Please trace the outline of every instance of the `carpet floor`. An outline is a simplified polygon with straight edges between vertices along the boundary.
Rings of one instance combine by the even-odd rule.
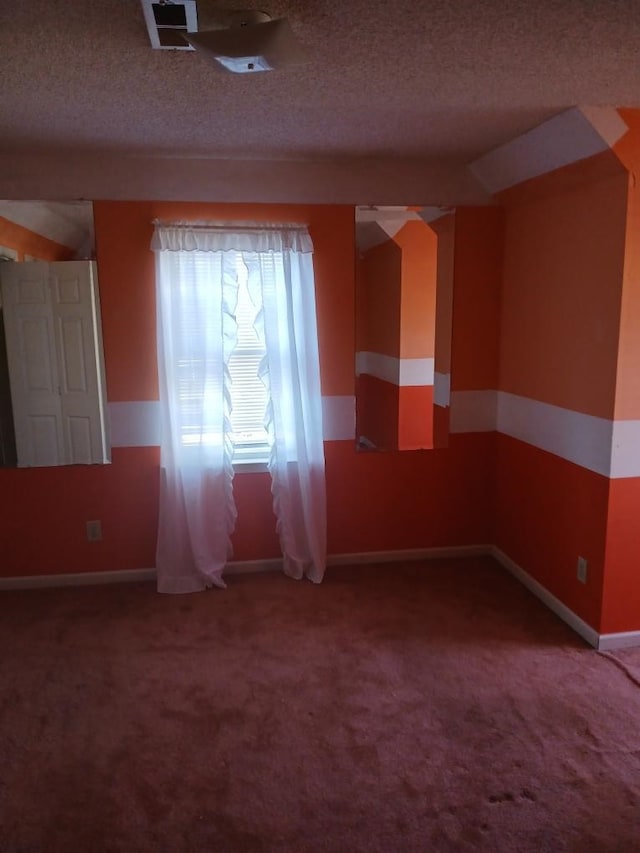
[[[63,853],[223,851],[467,851],[640,851],[640,648],[603,655],[591,649],[490,559],[332,568],[322,586],[295,582],[276,574],[231,577],[228,589],[185,596],[159,596],[151,584],[4,592],[0,598],[0,849],[4,853]]]

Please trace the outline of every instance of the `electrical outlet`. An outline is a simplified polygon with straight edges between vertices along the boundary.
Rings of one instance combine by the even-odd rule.
[[[587,560],[583,557],[579,556],[577,560],[577,578],[581,583],[586,584],[587,580],[587,572],[588,564]]]
[[[94,542],[101,541],[102,539],[101,521],[99,520],[86,521],[86,534],[88,542]]]

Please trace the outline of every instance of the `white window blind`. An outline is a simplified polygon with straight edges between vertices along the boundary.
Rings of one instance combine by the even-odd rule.
[[[220,276],[220,261],[215,256],[204,253],[171,252],[166,254],[164,261],[167,267],[167,275],[175,279],[180,295],[178,302],[180,310],[175,312],[177,361],[174,379],[180,415],[180,440],[183,447],[197,447],[201,444],[215,446],[222,443],[222,437],[214,431],[202,413],[208,410],[207,400],[210,396],[216,398],[221,381],[214,376],[206,373],[206,357],[199,342],[212,333],[212,318],[202,311],[198,294],[206,290],[208,278]]]
[[[254,327],[255,319],[262,306],[252,302],[248,286],[248,274],[242,255],[239,251],[236,256],[236,268],[238,284],[238,300],[235,314],[237,325],[237,344],[230,358],[228,366],[230,377],[232,439],[234,463],[253,462],[268,462],[270,450],[267,432],[264,425],[265,413],[268,401],[268,390],[259,375],[260,365],[266,355],[265,346],[260,341]]]

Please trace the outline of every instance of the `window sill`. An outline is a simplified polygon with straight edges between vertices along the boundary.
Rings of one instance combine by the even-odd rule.
[[[268,462],[259,462],[247,460],[247,461],[238,460],[233,462],[233,466],[234,474],[256,473],[261,472],[268,472]]]

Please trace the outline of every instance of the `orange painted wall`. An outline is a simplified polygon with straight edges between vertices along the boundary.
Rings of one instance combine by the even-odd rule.
[[[405,223],[394,237],[394,241],[400,248],[402,255],[401,286],[401,309],[400,358],[433,358],[435,342],[436,283],[437,269],[437,235],[425,222],[412,220]]]
[[[436,448],[442,448],[447,447],[449,439],[450,427],[450,407],[438,405],[434,404],[433,411],[433,446]]]
[[[352,441],[326,442],[329,553],[494,542],[588,623],[604,631],[637,629],[638,600],[634,556],[638,550],[635,506],[640,506],[639,480],[611,481],[506,436],[483,433],[451,436],[446,450],[357,454]],[[109,401],[157,400],[153,255],[149,250],[152,218],[204,218],[308,221],[314,238],[323,394],[354,393],[355,257],[351,208],[334,207],[248,206],[97,202],[96,227]],[[0,549],[3,575],[149,568],[154,562],[158,491],[159,448],[115,448],[112,466],[0,471]],[[527,271],[514,277],[516,249],[530,259],[531,247],[513,238],[514,219],[529,221],[515,201],[505,212],[499,208],[461,208],[449,219],[456,243],[441,241],[442,252],[448,252],[455,286],[452,316],[452,385],[458,391],[498,387],[498,337],[513,336],[516,321],[523,323],[525,333],[546,337],[545,315],[513,310],[515,294],[510,292],[500,316],[502,240],[504,231],[509,262],[505,289],[534,286]],[[234,487],[239,513],[234,545],[236,559],[270,558],[278,555],[268,476],[264,474],[237,475]],[[601,227],[605,212],[586,221],[581,245],[601,241],[613,255],[619,235]],[[555,218],[574,209],[586,186],[567,192],[572,198],[538,197],[531,206],[548,205]],[[620,212],[618,176],[606,187],[594,185],[592,202],[610,193],[614,211]],[[89,517],[103,520],[104,541],[87,544],[83,525]],[[574,574],[577,553],[589,559],[589,584],[579,584]],[[603,297],[592,279],[587,293],[593,313],[602,311]],[[531,229],[529,238],[539,249],[541,228]],[[40,536],[30,534],[34,517],[38,519]],[[569,240],[565,248],[578,251],[578,242]],[[534,210],[533,221],[544,222],[539,209]]]
[[[363,296],[362,315],[358,318],[363,328],[362,350],[386,355],[396,358],[400,357],[401,337],[402,250],[394,240],[390,239],[366,251],[361,258],[361,280]]]
[[[434,352],[435,356],[435,370],[441,374],[451,374],[451,359],[453,316],[454,268],[455,242],[455,229],[456,217],[454,213],[450,213],[431,223],[431,227],[437,237],[436,289],[437,294],[436,305]],[[478,326],[474,326],[473,338],[477,341]],[[483,303],[484,299],[480,298],[478,302],[478,307]],[[486,211],[486,215],[490,215],[487,208],[482,208]]]
[[[625,253],[622,283],[621,310],[614,415],[617,420],[640,420],[640,191],[637,186],[636,174],[640,163],[640,110],[618,110],[629,130],[614,147],[615,153],[629,173],[627,183],[627,217],[625,233]],[[607,542],[602,612],[602,630],[606,632],[640,631],[640,574],[638,570],[638,555],[640,551],[640,477],[630,477],[610,481],[607,523]]]
[[[601,628],[602,632],[640,631],[640,573],[638,569],[638,556],[640,552],[640,525],[638,521],[640,504],[640,477],[613,479],[609,484],[609,500],[607,510],[607,545],[606,549]]]
[[[445,231],[440,238],[445,261],[451,254],[452,294],[451,391],[496,389],[498,382],[500,336],[500,308],[502,296],[502,273],[504,237],[504,211],[498,207],[459,207],[452,218],[454,231],[453,252],[450,246],[451,235]]]
[[[432,448],[434,444],[434,421],[433,386],[399,386],[363,373],[356,381],[356,403],[358,435],[365,438],[381,450],[411,450]]]
[[[514,196],[506,210],[506,223],[500,369],[500,390],[600,417],[611,418],[614,412],[616,367],[623,265],[627,188],[627,175],[621,173],[554,195],[519,204]]]
[[[155,566],[155,546],[159,476],[159,447],[112,449],[112,465],[22,469],[0,469],[0,575],[9,576],[147,568]],[[91,544],[86,541],[85,521],[93,519],[102,519],[103,541]]]
[[[398,358],[400,350],[401,318],[402,258],[401,250],[393,240],[389,239],[359,255],[358,262],[356,333],[358,344],[358,352],[373,352]],[[356,416],[358,437],[364,437],[381,449],[398,449],[398,387],[367,374],[362,374],[356,384]]]
[[[613,150],[607,150],[546,173],[526,180],[497,193],[494,198],[497,203],[507,208],[515,204],[519,205],[533,203],[547,198],[560,196],[580,188],[589,186],[610,177],[621,176],[626,168]]]
[[[640,328],[640,191],[635,185],[636,181],[634,175],[628,175],[627,180],[627,216],[625,234],[625,247],[620,314],[620,323],[616,377],[614,415],[616,419],[631,420],[640,419]],[[640,149],[640,127],[637,142]]]
[[[354,307],[355,259],[353,211],[349,206],[219,205],[137,202],[96,202],[95,223],[109,402],[157,400],[153,255],[149,248],[153,218],[277,221],[308,221],[314,243],[323,395],[354,395]],[[142,568],[153,566],[157,520],[159,452],[157,448],[114,448],[112,465],[52,469],[0,470],[0,572],[3,576]],[[328,548],[330,553],[466,544],[489,541],[495,439],[493,435],[453,436],[447,450],[358,454],[352,440],[325,443],[328,504]],[[234,546],[237,559],[265,558],[277,555],[268,479],[262,474],[237,475],[235,489],[239,515]],[[88,544],[85,538],[85,520],[96,518],[103,519],[104,542]],[[482,328],[465,331],[482,339]],[[38,525],[38,536],[33,535],[34,518]]]
[[[407,451],[432,448],[434,439],[433,385],[423,385],[421,386],[400,386],[398,397],[398,449]]]
[[[368,324],[367,320],[368,304],[364,275],[364,257],[356,248],[355,271],[355,343],[356,352],[366,351],[366,347],[368,336]]]
[[[634,175],[640,163],[640,110],[619,110],[629,130],[611,150],[517,186],[499,195],[507,215],[499,389],[606,419],[640,420],[640,199]],[[640,630],[640,576],[636,568],[639,548],[640,477],[611,480],[506,436],[497,436],[496,542],[503,550],[591,626],[604,633]],[[582,585],[576,578],[577,555],[588,558],[588,582]]]
[[[438,246],[436,233],[425,222],[413,220],[405,223],[393,237],[365,252],[358,263],[357,334],[358,349],[402,359],[433,358],[435,345],[436,283]],[[364,375],[357,387],[357,412],[358,434],[374,442],[377,448],[410,449],[433,447],[433,412],[432,408],[433,392],[432,386],[393,387],[387,382]]]
[[[399,404],[400,390],[399,386],[393,383],[387,382],[369,374],[361,374],[356,380],[356,409],[357,431],[359,438],[364,438],[378,449],[383,450],[397,450],[399,446]]]
[[[575,168],[569,182],[556,178],[554,193],[549,175],[540,179],[544,190],[536,193],[534,182],[528,182],[521,196],[511,190],[506,208],[505,251],[501,320],[499,390],[610,420],[614,414],[627,203],[627,179],[624,173],[596,175],[590,180],[575,181]],[[560,600],[598,631],[604,626],[602,610],[606,566],[610,480],[515,439],[500,435],[498,440],[495,543]],[[576,568],[578,555],[588,559],[588,582],[579,583]]]
[[[384,354],[397,358],[432,358],[434,354],[437,259],[437,235],[427,224],[421,221],[407,221],[393,237],[365,252],[359,260],[359,278],[358,349]]]
[[[23,261],[26,254],[41,261],[59,261],[72,260],[75,255],[74,250],[40,235],[3,217],[0,217],[0,244],[18,251],[18,261]]]
[[[600,629],[606,537],[606,522],[610,480],[530,445],[505,435],[497,434],[496,498],[496,545],[554,595],[596,630]],[[588,584],[577,581],[576,568],[578,554],[588,559]]]
[[[607,419],[640,419],[640,199],[632,172],[640,163],[640,112],[620,111],[630,130],[615,147],[615,152],[608,151],[509,189],[498,198],[506,210],[504,285],[501,315],[500,390]],[[640,512],[640,478],[609,479],[504,435],[497,437],[496,545],[600,633],[640,630],[640,576],[637,571],[637,556],[640,545],[637,520]],[[578,554],[588,560],[587,584],[577,581],[576,565]]]
[[[620,163],[630,172],[635,172],[640,164],[640,109],[634,108],[619,108],[616,110],[628,128],[628,132],[623,135],[613,146],[613,150]]]
[[[107,373],[108,396],[111,401],[153,400],[158,398],[155,332],[154,258],[149,248],[153,230],[152,219],[191,221],[210,219],[229,221],[301,221],[308,224],[315,248],[314,267],[317,280],[323,284],[316,289],[320,347],[323,353],[321,377],[323,394],[352,394],[354,381],[353,352],[354,326],[354,264],[353,209],[347,206],[279,205],[247,205],[162,202],[95,202],[94,207],[97,257],[99,266],[105,357],[109,365]],[[122,311],[124,282],[136,282],[126,292],[127,311]]]
[[[493,469],[495,457],[495,434],[452,435],[447,449],[374,453],[353,453],[351,442],[330,442],[326,444],[329,546],[330,553],[402,549],[485,542],[491,528],[493,495]]]

